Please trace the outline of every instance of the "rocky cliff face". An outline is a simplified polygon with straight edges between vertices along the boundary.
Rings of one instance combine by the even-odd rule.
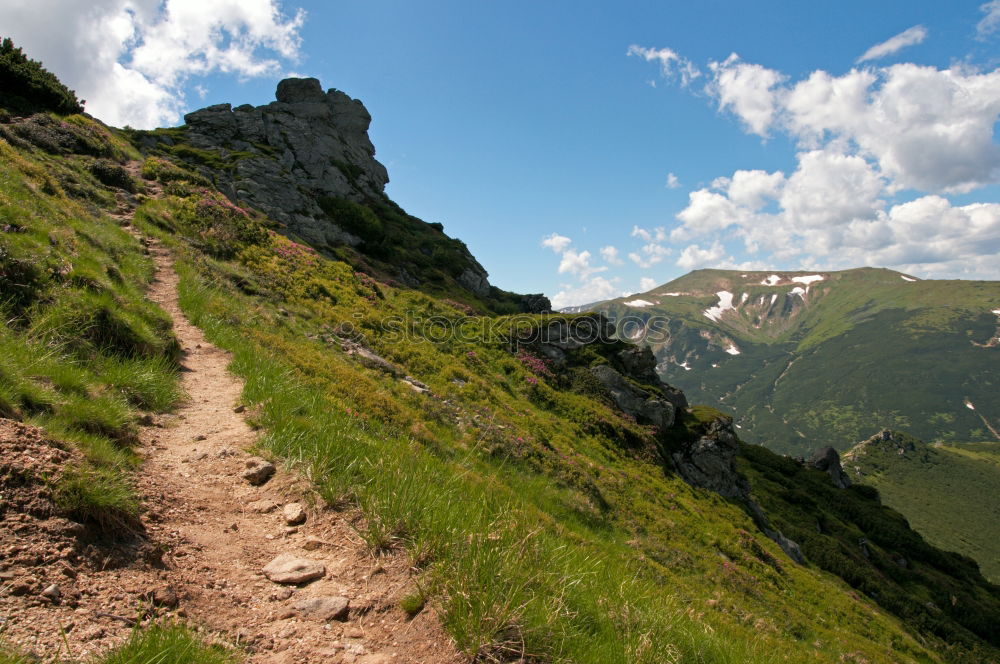
[[[192,112],[185,116],[190,144],[196,148],[247,153],[245,158],[237,160],[233,170],[217,174],[217,186],[232,199],[243,201],[262,211],[311,244],[320,245],[360,244],[360,239],[331,222],[319,205],[320,197],[327,196],[358,201],[382,195],[389,178],[385,167],[374,158],[375,150],[367,132],[372,118],[361,102],[336,89],[323,91],[317,78],[281,80],[276,91],[277,101],[258,107],[244,105],[233,108],[228,104],[220,104]]]

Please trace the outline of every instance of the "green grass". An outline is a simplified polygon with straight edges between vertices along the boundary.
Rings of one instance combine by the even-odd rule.
[[[87,664],[235,664],[243,659],[238,652],[207,643],[192,632],[188,627],[178,623],[161,624],[157,623],[144,628],[135,628],[125,643],[104,654],[87,659]],[[39,661],[35,658],[22,654],[0,643],[0,664],[27,664]],[[72,659],[61,658],[54,664],[85,664]]]
[[[913,527],[935,546],[964,554],[978,561],[984,575],[995,583],[1000,583],[1000,501],[996,490],[1000,483],[1000,443],[957,443],[949,445],[932,446],[916,439],[894,434],[912,444],[901,455],[892,443],[865,444],[854,448],[849,459],[845,460],[845,468],[853,479],[877,487],[884,502],[904,515]]]
[[[746,440],[785,454],[806,454],[827,445],[843,450],[883,428],[903,429],[928,441],[986,440],[990,435],[979,415],[1000,423],[995,396],[996,371],[989,359],[997,349],[978,346],[997,334],[998,320],[992,312],[1000,303],[999,282],[927,280],[907,283],[894,271],[867,268],[827,273],[824,280],[811,284],[806,300],[790,292],[795,283],[774,287],[759,284],[770,273],[699,270],[655,289],[643,297],[659,304],[637,309],[616,300],[600,306],[633,332],[641,325],[669,331],[669,339],[652,341],[666,381],[683,389],[692,402],[710,403],[734,414]],[[717,323],[706,318],[702,311],[718,303],[717,290],[733,291],[736,303],[747,301]],[[733,343],[741,354],[732,356],[724,350]],[[965,398],[978,405],[977,413],[965,407]],[[687,293],[676,297],[655,295],[664,292]],[[808,273],[777,272],[787,278]]]
[[[0,294],[0,415],[42,426],[49,435],[70,444],[82,453],[80,464],[64,474],[55,493],[65,514],[112,529],[134,522],[139,505],[128,478],[136,462],[133,452],[139,410],[167,411],[179,401],[177,343],[170,330],[169,318],[145,298],[145,288],[152,276],[152,264],[137,241],[95,207],[95,203],[114,206],[114,196],[92,171],[93,162],[86,154],[52,154],[26,146],[15,148],[0,138],[4,167],[0,172]],[[89,151],[121,157],[135,153],[129,145],[89,118],[74,116],[57,120],[61,131],[78,131],[82,145],[95,144]]]
[[[527,370],[510,354],[503,336],[491,342],[443,341],[439,344],[383,338],[377,314],[405,310],[453,316],[464,325],[476,325],[422,294],[382,287],[380,299],[348,269],[285,249],[287,241],[275,237],[271,248],[253,246],[240,255],[252,270],[187,251],[151,220],[169,213],[162,201],[150,209],[146,227],[180,250],[181,307],[213,342],[235,353],[232,369],[247,380],[243,397],[261,433],[260,446],[304,470],[331,504],[357,503],[367,518],[358,530],[374,551],[402,547],[419,570],[428,603],[436,607],[463,652],[485,658],[521,653],[560,662],[662,661],[662,652],[675,652],[678,661],[763,662],[778,648],[789,661],[809,661],[856,648],[878,662],[888,647],[896,661],[935,661],[892,619],[872,611],[864,600],[849,597],[816,572],[789,566],[779,575],[755,558],[735,557],[731,576],[720,565],[719,551],[761,550],[776,559],[783,556],[770,541],[752,533],[755,528],[742,510],[663,474],[659,466],[634,458],[631,445],[650,436],[587,395],[526,382]],[[455,404],[451,407],[415,393],[391,379],[353,364],[328,342],[333,327],[351,319],[368,344]],[[816,625],[811,617],[817,604],[842,617],[837,623]]]
[[[207,644],[193,634],[184,626],[175,624],[161,625],[157,624],[145,629],[136,629],[125,644],[97,660],[97,664],[231,664],[242,659],[233,652],[217,646]]]

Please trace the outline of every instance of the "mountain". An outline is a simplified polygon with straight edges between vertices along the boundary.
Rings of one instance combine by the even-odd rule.
[[[986,576],[995,583],[1000,582],[1000,494],[996,491],[1000,483],[1000,442],[929,444],[900,432],[884,431],[846,451],[843,458],[845,471],[853,480],[877,487],[885,503],[898,511],[931,543],[944,549],[957,551],[977,560]]]
[[[344,116],[330,109],[344,99],[327,91],[324,101],[281,101],[259,116],[264,126],[315,116],[239,157],[229,118],[257,123],[253,109],[209,111],[223,130],[172,128],[149,133],[112,129],[85,115],[10,110],[0,115],[0,413],[5,451],[0,469],[0,568],[4,605],[17,625],[53,624],[49,633],[0,647],[0,661],[27,661],[13,648],[55,639],[71,659],[97,631],[53,620],[100,618],[142,644],[165,613],[189,639],[176,657],[147,649],[142,659],[107,656],[100,661],[269,661],[308,629],[294,607],[317,599],[315,585],[281,589],[258,575],[244,588],[207,581],[191,591],[219,598],[229,613],[268,616],[258,629],[216,633],[207,614],[179,592],[171,612],[153,597],[137,603],[142,622],[96,603],[96,591],[117,590],[133,570],[162,571],[198,547],[175,548],[163,512],[147,508],[151,499],[172,501],[169,519],[191,519],[212,532],[236,532],[238,526],[150,486],[144,461],[162,452],[156,429],[171,427],[189,355],[210,355],[245,382],[238,403],[199,392],[208,412],[240,412],[257,433],[251,450],[299,474],[316,511],[336,525],[317,547],[303,539],[313,520],[293,526],[276,515],[267,537],[327,565],[345,587],[376,586],[393,573],[392,603],[377,603],[366,593],[328,599],[350,608],[346,624],[331,620],[328,656],[378,661],[360,645],[383,621],[431,626],[471,662],[775,662],[994,662],[1000,660],[1000,588],[984,579],[972,559],[932,547],[869,487],[844,481],[835,450],[807,464],[741,441],[732,418],[660,379],[652,350],[623,342],[603,315],[499,314],[524,302],[522,295],[477,292],[457,276],[405,252],[434,228],[413,218],[377,217],[377,166],[336,197],[339,167],[314,180],[297,148],[335,136],[358,143],[357,104]],[[146,295],[154,276],[154,252],[167,272],[155,288],[174,291],[182,316],[218,348],[179,347],[167,312]],[[269,213],[256,190],[275,186],[252,169],[260,167],[318,207]],[[367,210],[384,225],[377,249],[348,243],[344,208],[373,219],[344,200]],[[197,436],[166,464],[196,482],[208,463],[222,469],[230,455],[206,459]],[[341,553],[348,543],[365,548],[355,567]],[[317,85],[292,81],[278,90],[306,89],[313,100]],[[152,429],[153,445],[138,445],[139,427]],[[275,159],[276,164],[240,168],[240,160]],[[398,278],[397,261],[416,277],[412,284]],[[25,551],[24,533],[48,544]],[[420,652],[399,651],[401,661],[420,661]],[[213,647],[188,647],[210,632]],[[326,212],[319,203],[327,194],[339,201]],[[426,235],[458,252],[454,239]],[[325,239],[309,245],[311,224]],[[239,543],[253,555],[254,538]]]
[[[929,441],[1000,440],[1000,371],[1000,282],[919,279],[886,269],[863,268],[830,272],[757,272],[699,270],[644,293],[606,302],[595,308],[616,321],[624,338],[648,344],[656,354],[660,376],[684,390],[692,400],[733,412],[743,437],[785,454],[803,454],[827,445],[841,450],[883,428],[902,429]]]

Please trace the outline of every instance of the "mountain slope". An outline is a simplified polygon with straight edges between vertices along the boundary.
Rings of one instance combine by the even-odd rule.
[[[904,515],[914,528],[936,546],[965,554],[977,560],[985,575],[995,583],[1000,582],[1000,499],[996,490],[1000,483],[1000,443],[958,443],[930,445],[903,433],[885,431],[851,448],[843,457],[845,470],[852,479],[877,487],[884,502]]]
[[[232,201],[191,161],[185,130],[173,131],[171,151],[128,133],[144,151],[141,183],[128,174],[138,152],[109,153],[98,172],[122,175],[103,182],[87,174],[96,158],[84,151],[89,143],[52,141],[79,124],[98,145],[113,144],[124,136],[85,117],[7,117],[2,131],[2,187],[20,203],[5,208],[0,234],[4,293],[15,293],[20,315],[3,317],[10,347],[29,348],[28,334],[64,297],[87,301],[89,291],[106,292],[105,313],[113,322],[149,307],[120,284],[123,267],[141,259],[141,244],[114,226],[120,199],[137,203],[135,230],[170,247],[179,274],[180,307],[212,342],[234,353],[231,370],[247,380],[242,397],[262,451],[296,468],[312,481],[331,511],[357,507],[356,532],[376,559],[387,551],[410,557],[414,585],[400,589],[399,611],[435,611],[459,648],[472,661],[597,662],[893,662],[992,662],[1000,657],[1000,588],[986,582],[969,560],[933,549],[863,488],[836,489],[824,475],[759,447],[740,445],[729,418],[711,408],[690,406],[682,393],[657,379],[652,354],[612,338],[601,316],[472,316],[463,285],[445,281],[440,292],[361,271],[358,257],[311,246],[238,197]],[[47,404],[31,397],[55,391],[99,402],[101,395],[61,376],[37,375],[37,362],[0,381],[18,416],[46,425]],[[815,524],[814,502],[837,503],[821,540],[805,538]],[[60,325],[68,344],[102,326]],[[106,235],[118,242],[95,263],[90,248]],[[44,289],[23,291],[22,274],[44,275]],[[92,438],[56,431],[70,448]],[[858,537],[872,541],[870,558],[857,555]],[[897,570],[887,564],[900,556],[917,563]],[[73,212],[52,220],[53,209]]]
[[[902,428],[929,440],[993,440],[999,425],[1000,282],[919,280],[890,270],[865,268],[838,272],[742,272],[702,269],[645,293],[603,303],[596,308],[618,321],[624,337],[648,343],[656,353],[660,375],[694,399],[734,412],[744,437],[784,453],[799,454],[828,445],[842,449],[884,427]]]

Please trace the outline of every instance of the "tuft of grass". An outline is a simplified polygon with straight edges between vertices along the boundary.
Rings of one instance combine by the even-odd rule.
[[[162,412],[170,410],[182,399],[183,393],[176,379],[178,365],[172,360],[161,355],[150,358],[141,358],[130,360],[119,357],[111,357],[103,361],[98,371],[108,386],[115,392],[119,394],[132,406],[148,410]]]
[[[107,532],[115,532],[130,528],[136,523],[139,513],[139,502],[132,487],[123,473],[114,469],[82,466],[74,466],[65,470],[55,484],[55,501],[60,510],[79,521],[94,523]]]
[[[185,626],[178,624],[156,624],[144,629],[135,629],[127,642],[110,653],[99,658],[95,664],[233,664],[241,659],[235,653],[220,646],[208,644],[197,637]]]

